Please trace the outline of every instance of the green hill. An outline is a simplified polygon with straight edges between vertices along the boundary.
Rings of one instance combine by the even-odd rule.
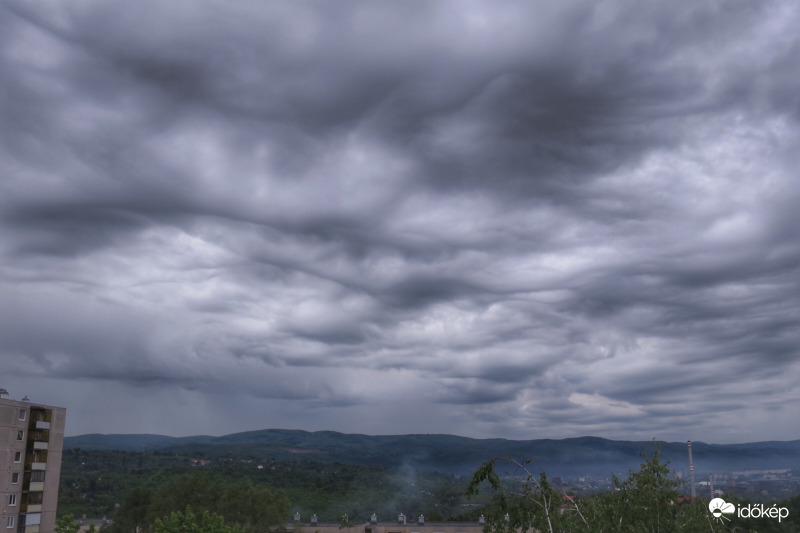
[[[268,429],[221,436],[172,437],[157,435],[85,435],[65,438],[65,449],[144,451],[156,451],[213,458],[228,456],[242,456],[280,461],[304,460],[325,463],[340,463],[391,468],[405,467],[426,471],[436,471],[453,474],[469,474],[486,459],[498,456],[531,459],[536,469],[560,476],[589,476],[606,477],[613,473],[624,473],[639,466],[639,452],[651,450],[653,443],[645,441],[618,441],[592,437],[529,440],[475,439],[449,435],[432,434],[375,436],[324,431],[312,432],[297,430]],[[693,442],[694,467],[700,476],[705,472],[725,472],[764,469],[800,469],[800,440],[794,441],[719,445]],[[671,469],[688,473],[687,443],[658,442],[664,458],[671,461]]]

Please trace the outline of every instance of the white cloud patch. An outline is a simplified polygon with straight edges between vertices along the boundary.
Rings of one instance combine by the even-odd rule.
[[[644,413],[642,409],[628,402],[620,401],[616,401],[598,394],[585,394],[576,392],[569,395],[569,401],[579,406],[583,409],[602,417],[622,418],[641,417]]]

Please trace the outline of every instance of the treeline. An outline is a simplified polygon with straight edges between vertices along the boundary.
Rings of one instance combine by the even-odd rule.
[[[131,494],[146,491],[152,494],[178,480],[185,480],[187,474],[202,472],[213,480],[230,485],[245,482],[282,493],[290,506],[285,517],[288,522],[296,511],[307,519],[315,513],[321,521],[337,521],[344,513],[354,519],[367,519],[374,512],[384,520],[403,512],[409,515],[423,514],[431,520],[459,519],[466,508],[464,492],[467,480],[446,474],[339,463],[322,463],[311,461],[280,461],[239,456],[213,457],[200,467],[197,458],[159,452],[135,452],[70,450],[64,453],[59,498],[59,514],[114,519],[126,509]]]
[[[487,461],[474,474],[467,489],[468,494],[476,495],[490,487],[494,491],[492,501],[485,509],[487,522],[486,533],[514,533],[530,531],[556,533],[644,533],[648,532],[669,533],[784,533],[800,531],[797,524],[800,517],[800,496],[768,504],[753,504],[742,499],[726,497],[727,503],[721,500],[715,508],[740,509],[744,508],[775,509],[767,516],[741,517],[732,512],[712,514],[708,499],[697,498],[693,501],[679,494],[680,481],[674,477],[656,449],[651,458],[642,453],[643,460],[638,471],[630,471],[626,480],[614,477],[614,490],[581,498],[555,489],[544,474],[530,471],[529,463],[504,458]],[[499,475],[498,466],[506,472]]]
[[[91,518],[112,517],[117,507],[131,490],[138,488],[156,489],[174,477],[187,473],[191,468],[190,460],[167,453],[157,452],[127,452],[72,449],[63,452],[59,491],[58,515],[72,514],[77,517],[85,515]]]
[[[176,512],[182,512],[188,508],[221,516],[226,524],[234,526],[246,533],[253,533],[283,529],[289,509],[289,503],[282,491],[272,490],[263,486],[257,486],[248,480],[232,483],[202,472],[198,472],[174,478],[154,491],[144,488],[133,489],[128,493],[108,529],[108,533],[138,533],[154,531],[157,519],[162,520]]]
[[[771,518],[714,517],[708,510],[708,500],[690,501],[678,491],[681,487],[656,449],[652,457],[644,456],[639,471],[630,471],[626,480],[614,479],[615,490],[581,497],[555,489],[544,474],[529,471],[530,464],[506,460],[485,462],[469,480],[436,473],[348,464],[305,461],[290,462],[242,457],[218,457],[200,466],[192,458],[165,453],[70,451],[65,453],[58,513],[113,518],[109,533],[159,533],[155,525],[176,513],[186,513],[188,507],[199,516],[206,512],[245,533],[282,529],[296,511],[307,521],[314,512],[321,521],[338,521],[345,513],[354,524],[365,520],[375,511],[381,520],[392,520],[400,511],[411,517],[422,513],[428,521],[451,520],[476,521],[482,513],[487,517],[488,533],[516,533],[520,531],[593,533],[657,531],[661,533],[740,532],[799,532],[800,496],[766,505],[785,509],[788,516],[781,521]],[[738,508],[750,505],[745,499],[724,497]]]

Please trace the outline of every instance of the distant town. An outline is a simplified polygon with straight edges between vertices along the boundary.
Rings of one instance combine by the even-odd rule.
[[[702,479],[695,482],[696,493],[709,499],[726,495],[758,500],[768,500],[785,498],[800,494],[800,475],[787,468],[780,469],[748,470],[709,474],[701,474]],[[567,477],[556,476],[550,479],[554,487],[569,494],[574,494],[579,496],[615,490],[612,478],[587,476]],[[243,465],[251,465],[258,470],[269,469],[274,471],[277,466],[269,465],[268,461],[260,462],[250,458],[237,459],[226,457],[214,460],[200,457],[188,458],[191,467],[212,467],[216,465],[230,465],[236,463]],[[674,471],[675,477],[683,482],[682,491],[689,495],[688,476],[684,471]],[[625,476],[621,471],[620,476]]]

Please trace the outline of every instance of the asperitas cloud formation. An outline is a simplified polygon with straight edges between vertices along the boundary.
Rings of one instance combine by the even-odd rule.
[[[270,427],[367,433],[438,433],[526,439],[594,435],[611,438],[735,442],[800,438],[794,417],[800,397],[800,240],[797,229],[800,198],[800,6],[788,1],[589,2],[362,1],[238,2],[35,2],[9,0],[0,5],[0,384],[15,396],[68,407],[68,433],[217,434]]]

